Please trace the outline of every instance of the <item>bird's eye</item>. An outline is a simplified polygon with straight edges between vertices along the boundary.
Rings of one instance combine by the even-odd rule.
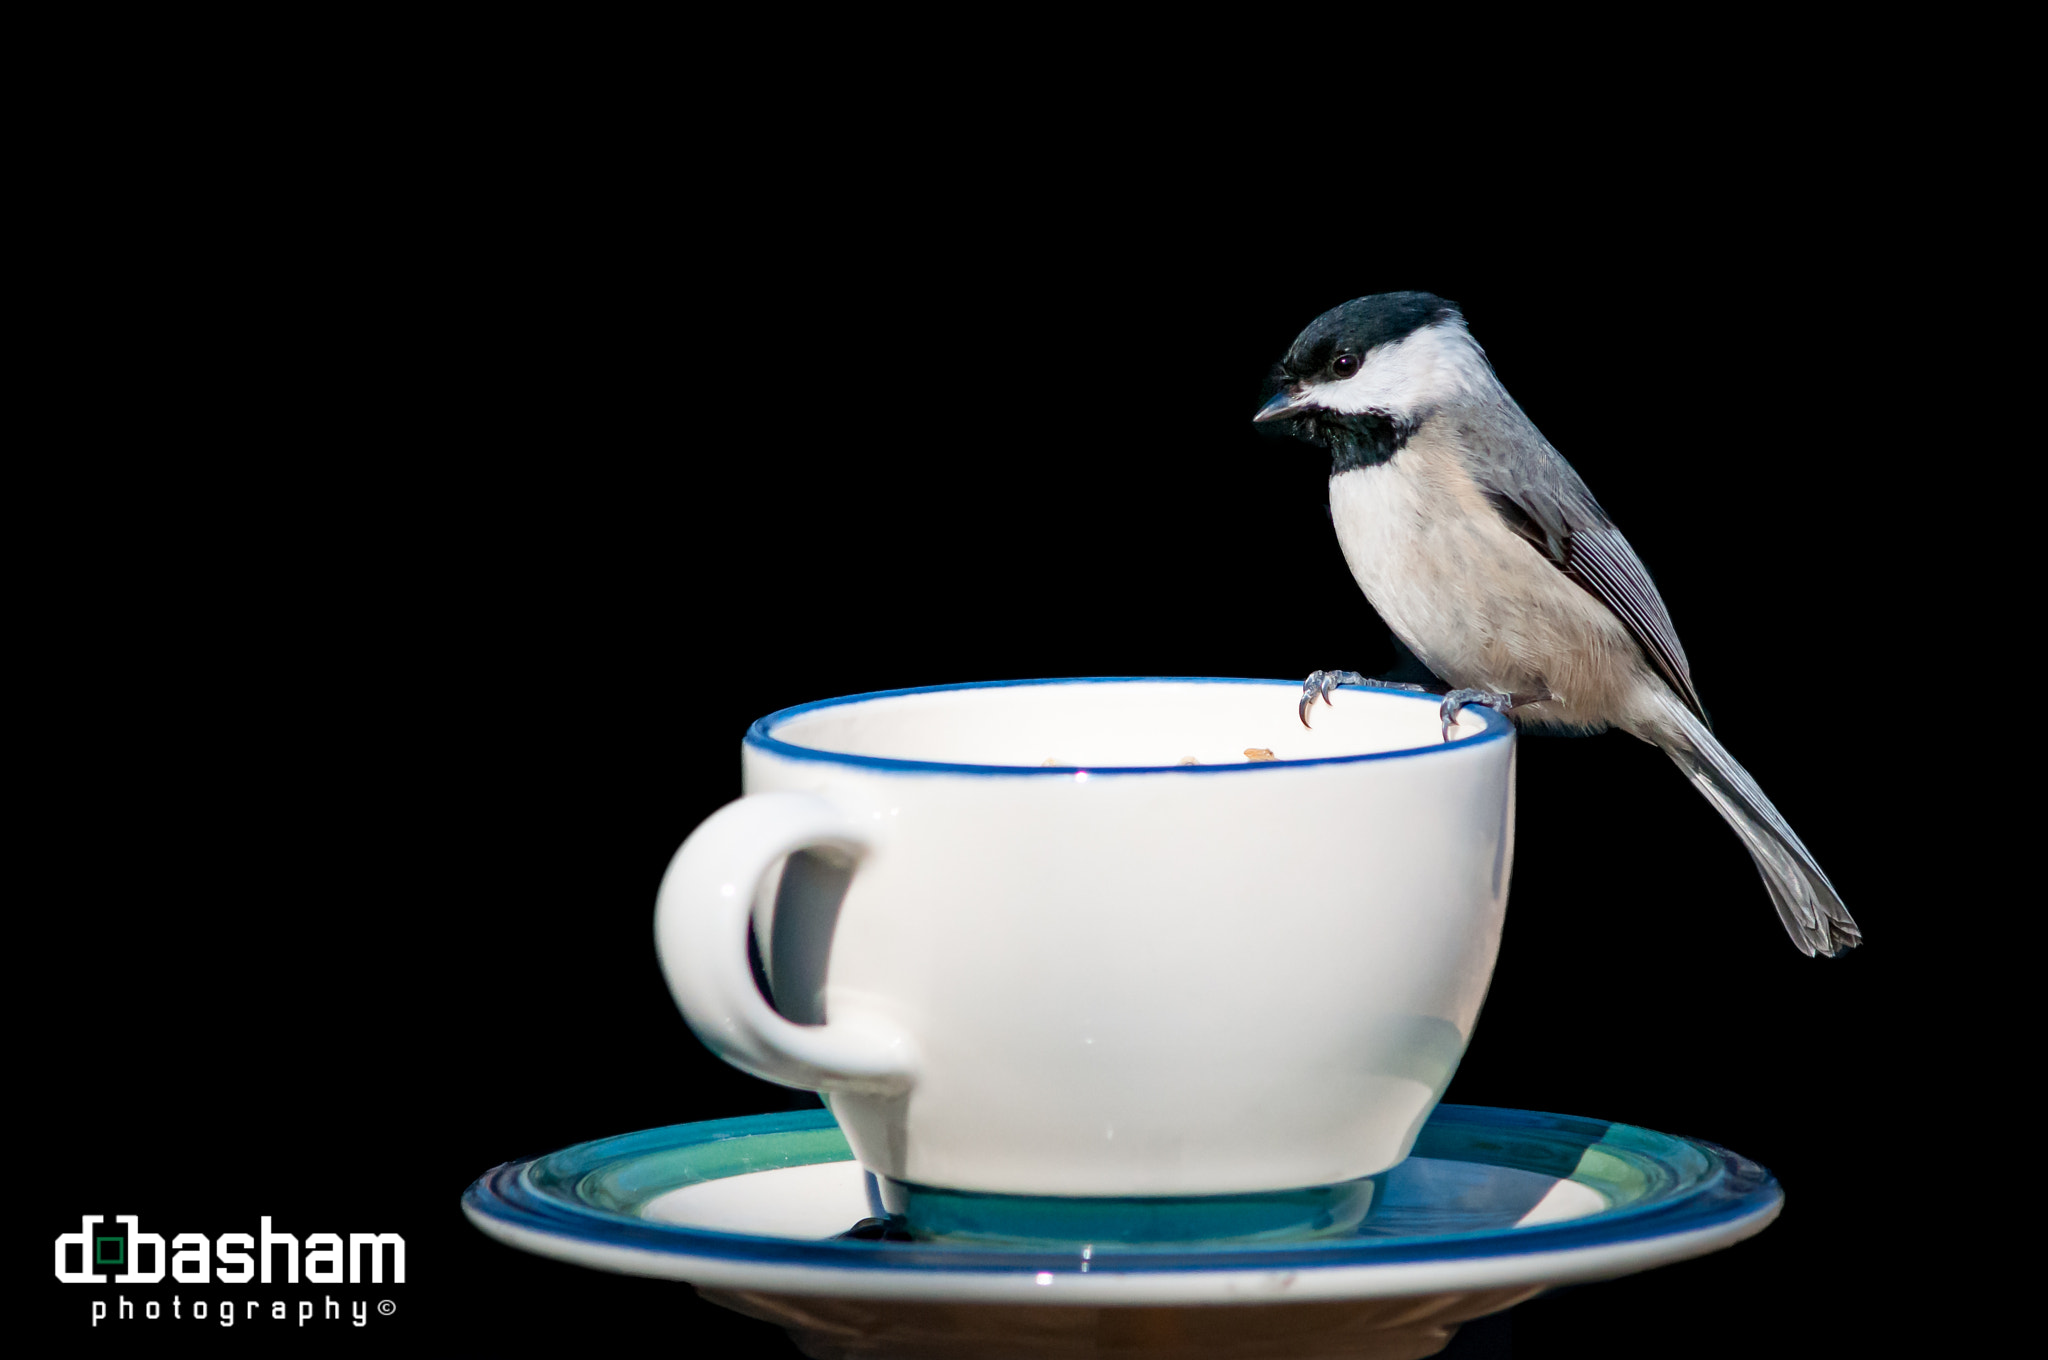
[[[1350,354],[1343,354],[1336,357],[1332,365],[1334,372],[1341,378],[1348,378],[1357,372],[1359,367],[1359,360],[1357,356]]]

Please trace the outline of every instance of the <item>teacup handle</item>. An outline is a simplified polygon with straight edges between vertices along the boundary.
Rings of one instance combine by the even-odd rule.
[[[666,872],[658,894],[655,927],[657,953],[667,980],[689,1026],[707,1046],[731,1064],[770,1081],[816,1090],[899,1091],[908,1088],[916,1072],[917,1050],[910,1036],[884,1017],[860,1013],[832,1016],[823,1025],[798,1025],[772,1009],[755,983],[747,954],[751,908],[764,873],[781,857],[809,847],[830,846],[861,857],[873,847],[869,838],[844,814],[819,795],[796,792],[766,792],[747,796],[713,813],[684,841]]]

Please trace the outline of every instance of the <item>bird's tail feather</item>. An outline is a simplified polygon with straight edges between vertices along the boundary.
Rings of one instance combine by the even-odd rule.
[[[1658,742],[1662,748],[1729,823],[1754,858],[1782,922],[1795,943],[1805,954],[1837,955],[1861,943],[1861,934],[1840,897],[1811,854],[1755,782],[1693,714],[1674,698],[1666,710],[1670,726],[1677,728],[1677,738]]]

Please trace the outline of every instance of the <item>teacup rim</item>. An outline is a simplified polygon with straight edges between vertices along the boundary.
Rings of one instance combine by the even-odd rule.
[[[1247,684],[1301,687],[1302,681],[1251,677],[1153,676],[1086,676],[962,682],[882,690],[811,701],[777,710],[753,722],[742,744],[776,756],[887,772],[1026,777],[1124,776],[1165,774],[1204,775],[1265,771],[1410,758],[1467,750],[1512,737],[1514,726],[1503,714],[1476,704],[1463,710],[1480,716],[1485,730],[1452,742],[1357,754],[1225,764],[1142,766],[1095,765],[1011,766],[932,761],[828,751],[788,743],[773,735],[774,728],[798,716],[822,709],[905,696],[953,691],[1075,684]],[[1376,697],[1441,704],[1441,696],[1432,693],[1377,689],[1358,692]]]

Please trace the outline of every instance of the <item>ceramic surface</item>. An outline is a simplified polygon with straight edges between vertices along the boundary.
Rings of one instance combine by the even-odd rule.
[[[656,932],[663,968],[693,1030],[727,1061],[772,1080],[825,1091],[861,1162],[895,1182],[959,1191],[1024,1196],[1204,1196],[1302,1190],[1376,1175],[1404,1158],[1468,1043],[1497,953],[1512,856],[1513,729],[1497,713],[1467,708],[1451,742],[1441,742],[1434,697],[1341,690],[1305,730],[1296,716],[1298,681],[1156,680],[1033,681],[894,692],[802,706],[757,722],[743,745],[744,798],[710,817],[680,849],[661,889]],[[776,1007],[763,1000],[748,964],[749,928],[758,931]]]
[[[469,1188],[463,1208],[479,1228],[510,1245],[580,1265],[693,1282],[713,1302],[788,1328],[806,1354],[825,1360],[888,1356],[896,1360],[1046,1360],[1050,1357],[1152,1357],[1156,1360],[1411,1360],[1440,1351],[1460,1322],[1511,1306],[1553,1285],[1611,1277],[1717,1250],[1763,1229],[1781,1209],[1782,1192],[1763,1168],[1710,1145],[1592,1120],[1474,1107],[1438,1106],[1408,1159],[1384,1177],[1384,1194],[1350,1239],[1311,1245],[1122,1250],[1075,1244],[1054,1252],[852,1240],[840,1235],[871,1210],[862,1172],[823,1110],[685,1125],[608,1139],[496,1169]]]

